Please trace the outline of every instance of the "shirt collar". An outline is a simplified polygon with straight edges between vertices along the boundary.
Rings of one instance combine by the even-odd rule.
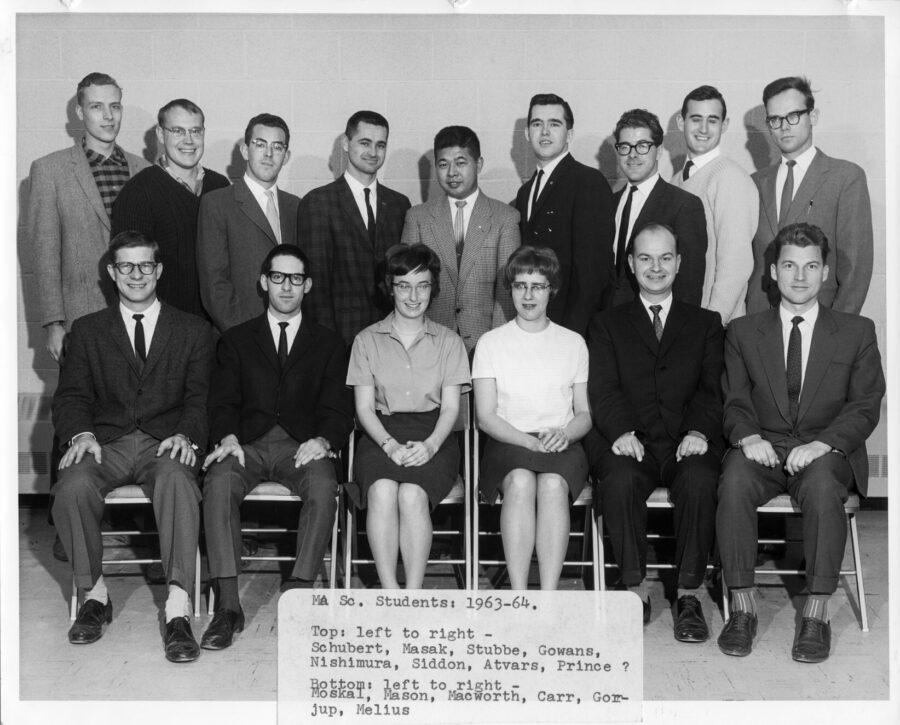
[[[542,165],[538,162],[537,170],[544,170],[544,176],[547,177],[552,174],[555,169],[564,158],[569,155],[569,151],[567,150],[555,159]]]
[[[381,334],[392,334],[393,330],[393,324],[396,313],[392,311],[390,314],[375,324],[374,331]],[[437,324],[425,315],[424,320],[424,333],[431,336],[436,336],[438,332]]]
[[[202,189],[202,182],[205,175],[205,168],[198,164],[198,171],[196,179],[196,189],[192,189],[188,183],[176,175],[170,170],[168,160],[165,154],[161,154],[158,160],[158,165],[162,167],[170,176],[174,180],[195,195],[199,196]]]
[[[107,163],[118,166],[127,166],[127,161],[122,150],[118,145],[114,145],[113,151],[109,156],[105,156],[91,149],[86,146],[86,136],[82,136],[81,146],[89,162],[95,160],[101,163]]]
[[[157,320],[161,310],[161,304],[159,298],[156,298],[152,304],[146,309],[139,313],[127,307],[120,300],[119,305],[120,314],[125,322],[133,322],[133,315],[138,314],[142,314],[147,323],[154,322]]]
[[[779,307],[780,318],[784,328],[789,329],[792,327],[792,321],[796,313],[787,310],[782,303]],[[809,310],[802,315],[804,322],[809,323],[811,327],[814,327],[819,313],[819,304],[817,303]]]
[[[794,159],[798,167],[805,173],[811,164],[816,154],[817,150],[815,146],[811,144],[810,148],[805,151]],[[780,165],[785,166],[789,160],[782,156]]]
[[[276,197],[278,192],[277,182],[268,188],[263,187],[258,181],[252,178],[249,174],[245,172],[243,179],[252,192],[256,195],[262,197],[270,190],[273,191]]]
[[[360,181],[351,175],[349,171],[345,171],[343,175],[351,190],[356,195],[362,197],[364,194],[364,189],[369,188],[374,192],[377,184],[377,179],[374,179],[372,183],[368,186],[363,185]]]
[[[302,320],[302,312],[300,311],[293,317],[287,320],[282,320],[277,318],[272,314],[271,309],[267,309],[266,315],[270,326],[273,330],[278,330],[280,322],[288,322],[288,329],[298,329]]]
[[[693,163],[693,167],[698,170],[717,158],[721,155],[721,150],[719,146],[716,146],[715,148],[705,153],[690,159]]]
[[[661,177],[657,170],[652,176],[637,184],[636,185],[639,191],[647,197]],[[631,182],[627,182],[626,188],[632,186]]]
[[[671,290],[669,294],[664,300],[657,302],[651,302],[644,298],[642,294],[639,294],[639,298],[647,313],[652,321],[653,313],[650,309],[650,305],[660,305],[661,309],[660,314],[664,319],[669,313],[673,300],[673,296]]]
[[[467,211],[473,208],[479,193],[479,188],[476,188],[473,193],[463,199],[456,199],[448,196],[446,196],[453,214],[457,210],[456,203],[458,201],[463,201],[467,203],[463,209]]]

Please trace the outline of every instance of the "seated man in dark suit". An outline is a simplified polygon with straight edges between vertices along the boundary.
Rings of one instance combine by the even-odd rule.
[[[644,579],[646,572],[646,500],[657,485],[669,486],[674,506],[678,595],[674,634],[680,642],[702,642],[708,638],[708,629],[696,591],[703,581],[714,534],[717,483],[723,446],[721,426],[722,405],[721,388],[723,333],[719,314],[676,299],[672,292],[681,263],[680,245],[670,227],[652,223],[638,232],[627,260],[640,288],[637,299],[596,315],[589,330],[590,372],[588,390],[597,434],[588,442],[599,498],[623,585],[640,596],[644,605],[644,622],[650,621],[650,602]]]
[[[102,574],[102,544],[100,526],[106,494],[121,485],[139,484],[153,501],[168,595],[165,607],[165,654],[171,662],[196,660],[200,650],[191,632],[189,590],[194,580],[198,539],[200,491],[195,478],[196,452],[207,443],[206,402],[212,356],[212,332],[207,322],[157,300],[156,286],[163,269],[157,244],[138,232],[121,232],[111,241],[109,273],[118,288],[119,305],[77,319],[67,339],[67,355],[53,403],[53,421],[61,440],[67,441],[54,494],[53,515],[64,547],[74,569],[76,587],[85,590],[85,600],[68,635],[73,644],[89,644],[101,638],[104,624],[112,620],[112,606]]]
[[[757,506],[786,491],[801,507],[808,596],[792,649],[793,660],[811,663],[824,661],[830,653],[830,629],[827,613],[829,597],[836,589],[845,548],[847,524],[843,506],[854,483],[862,495],[866,493],[868,466],[865,442],[878,423],[885,384],[873,322],[865,317],[834,311],[818,300],[829,274],[827,237],[817,226],[799,222],[782,228],[774,240],[774,262],[769,270],[782,298],[779,307],[731,321],[726,335],[724,389],[725,398],[724,431],[733,448],[725,455],[720,485],[716,527],[725,583],[731,591],[732,613],[718,639],[719,648],[728,655],[748,656],[758,624],[753,590],[757,543]]]
[[[218,348],[209,397],[210,438],[218,444],[205,460],[204,517],[210,573],[216,588],[216,612],[200,643],[204,649],[224,649],[232,643],[234,633],[243,629],[244,617],[238,595],[241,548],[240,506],[245,496],[260,482],[270,480],[283,484],[303,499],[297,535],[297,557],[291,577],[281,588],[312,587],[328,543],[335,515],[337,480],[332,458],[346,441],[353,424],[352,396],[345,384],[348,354],[339,334],[312,322],[301,314],[301,303],[313,284],[306,255],[295,245],[278,245],[263,260],[260,283],[268,298],[268,312],[224,332]]]

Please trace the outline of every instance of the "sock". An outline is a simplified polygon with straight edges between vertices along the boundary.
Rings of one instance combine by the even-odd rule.
[[[91,589],[85,591],[85,601],[90,600],[96,600],[102,604],[106,605],[109,599],[106,585],[102,575],[101,575]]]
[[[190,618],[192,614],[189,597],[187,592],[182,587],[175,583],[170,583],[168,589],[168,595],[165,606],[165,618],[167,623],[173,619],[180,617],[185,617]]]
[[[692,596],[697,597],[697,588],[690,589],[679,587],[677,589],[677,598],[679,599],[684,596]]]
[[[645,581],[642,581],[640,584],[632,586],[627,586],[627,590],[637,594],[643,602],[649,601],[649,593]]]
[[[753,587],[746,588],[737,588],[731,590],[731,596],[732,608],[736,611],[746,612],[755,615],[757,612]]]
[[[828,621],[827,615],[827,611],[830,595],[824,594],[810,594],[805,604],[802,616],[814,618],[826,622]]]
[[[241,608],[239,599],[238,586],[238,579],[236,575],[232,577],[220,577],[216,579],[216,609],[225,609],[236,612],[239,612]]]

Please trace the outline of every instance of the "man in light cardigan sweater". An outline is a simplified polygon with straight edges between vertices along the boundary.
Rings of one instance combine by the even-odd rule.
[[[702,200],[706,217],[708,242],[701,306],[720,313],[723,325],[745,313],[745,298],[749,279],[753,270],[752,241],[757,229],[759,210],[759,194],[749,175],[739,164],[721,155],[719,144],[728,124],[725,100],[716,88],[704,85],[693,90],[685,98],[677,124],[684,134],[687,147],[687,159],[684,167],[672,176],[671,183],[696,195]]]

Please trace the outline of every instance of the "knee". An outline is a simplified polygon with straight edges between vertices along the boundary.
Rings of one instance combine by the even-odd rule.
[[[400,484],[398,492],[398,504],[400,512],[405,515],[428,513],[429,507],[428,497],[424,490],[419,486],[415,484]]]
[[[523,469],[514,469],[508,473],[504,479],[502,488],[504,501],[534,501],[536,494],[536,477],[533,472]]]
[[[557,474],[541,474],[538,478],[538,487],[541,498],[554,499],[559,499],[561,498],[568,499],[569,489],[567,482],[563,477]]]
[[[154,497],[160,495],[167,496],[172,495],[179,496],[186,495],[199,501],[201,497],[196,476],[193,469],[179,462],[163,457],[156,462],[151,479],[153,487]]]
[[[366,495],[368,508],[378,510],[384,510],[397,507],[398,485],[396,481],[385,479],[379,479],[372,484],[369,488]]]
[[[53,488],[54,502],[54,517],[58,506],[62,510],[67,507],[74,506],[94,501],[102,501],[102,497],[99,491],[98,482],[89,472],[86,467],[76,464],[63,470],[56,484]]]
[[[845,485],[831,476],[809,476],[809,480],[805,480],[796,493],[798,501],[804,514],[816,512],[825,512],[839,508],[843,511],[843,504],[847,497],[848,491]]]

